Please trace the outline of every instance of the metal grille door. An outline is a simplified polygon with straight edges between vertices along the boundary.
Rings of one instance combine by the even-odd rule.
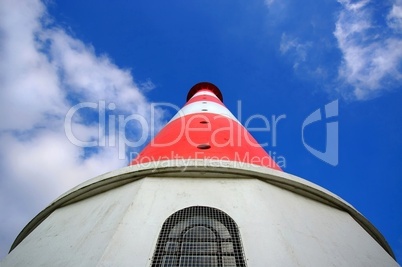
[[[170,216],[163,225],[152,261],[152,267],[230,267],[245,266],[244,255],[237,226],[233,220],[225,213],[217,209],[208,207],[194,206],[179,211]]]

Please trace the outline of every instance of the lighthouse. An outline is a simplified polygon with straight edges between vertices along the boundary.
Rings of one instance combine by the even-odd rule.
[[[1,266],[145,266],[149,267],[274,266],[398,266],[391,249],[382,235],[367,219],[349,204],[334,194],[304,179],[284,172],[224,105],[223,95],[216,85],[203,81],[190,89],[184,106],[127,167],[90,179],[62,195],[30,221],[16,238],[7,257],[1,262]]]

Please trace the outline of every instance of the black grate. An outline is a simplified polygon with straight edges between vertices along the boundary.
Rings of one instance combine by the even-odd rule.
[[[218,209],[200,206],[194,206],[179,211],[170,216],[163,224],[152,261],[152,267],[242,267],[246,266],[238,228],[235,222],[226,214]]]

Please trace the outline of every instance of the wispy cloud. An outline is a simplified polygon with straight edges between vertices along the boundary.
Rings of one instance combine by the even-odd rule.
[[[400,33],[402,32],[402,0],[398,0],[393,4],[392,8],[387,17],[387,23],[389,27]]]
[[[402,12],[402,0],[395,1],[387,16],[387,23],[383,24],[375,23],[373,17],[373,11],[368,0],[353,2],[349,0],[337,0],[342,6],[342,10],[339,15],[334,33],[343,58],[342,64],[339,68],[339,78],[344,84],[346,89],[343,90],[346,96],[354,98],[358,100],[362,100],[374,97],[385,91],[393,89],[398,86],[402,78],[402,36],[400,36]]]
[[[265,0],[264,3],[269,7],[276,1],[274,0]]]
[[[301,63],[306,61],[307,59],[308,51],[311,47],[311,43],[309,42],[301,42],[298,38],[289,36],[285,33],[283,33],[281,37],[280,48],[280,52],[283,54],[288,54],[294,60],[293,67],[295,69],[297,69]]]
[[[64,30],[53,23],[51,18],[47,15],[46,7],[40,0],[2,0],[0,6],[0,186],[0,259],[6,254],[13,240],[25,224],[41,209],[56,197],[70,188],[87,179],[108,171],[119,168],[127,164],[127,159],[118,160],[119,147],[111,144],[107,147],[95,147],[88,153],[84,148],[73,145],[66,136],[64,125],[65,116],[72,105],[82,102],[91,102],[96,103],[100,100],[113,104],[113,109],[120,114],[126,115],[134,113],[147,118],[150,105],[141,90],[151,90],[154,86],[150,80],[139,84],[135,83],[129,70],[119,68],[105,55],[97,55],[94,48],[71,36]],[[97,119],[78,111],[72,122],[72,127],[79,138],[86,141],[100,138],[109,138],[107,131],[100,134]]]

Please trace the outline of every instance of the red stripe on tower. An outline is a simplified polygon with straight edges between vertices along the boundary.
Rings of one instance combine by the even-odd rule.
[[[153,161],[170,160],[202,159],[213,160],[222,160],[253,164],[279,170],[280,168],[227,108],[223,105],[223,97],[221,91],[213,84],[206,82],[202,82],[197,84],[191,88],[187,96],[187,103],[156,136],[131,163],[130,165],[146,163]]]

